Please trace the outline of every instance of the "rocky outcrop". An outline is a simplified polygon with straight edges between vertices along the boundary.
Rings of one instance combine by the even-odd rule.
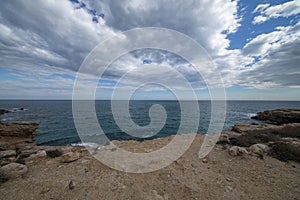
[[[24,137],[29,137],[33,138],[39,133],[35,130],[37,130],[39,124],[36,122],[0,122],[0,136],[11,137],[19,137],[17,138]]]
[[[251,155],[255,155],[261,158],[266,154],[283,161],[288,161],[290,160],[300,162],[300,123],[291,123],[289,124],[283,124],[279,125],[269,124],[239,124],[235,125],[222,133],[219,139],[218,143],[223,145],[229,149],[230,155],[242,155],[246,154],[239,150],[244,147]]]
[[[282,108],[284,109],[269,110],[265,110],[267,111],[259,112],[256,116],[250,117],[253,119],[264,121],[268,121],[273,122],[280,124],[291,123],[300,123],[300,109],[294,109]]]
[[[24,159],[37,152],[39,148],[36,145],[34,141],[35,136],[38,134],[37,127],[38,129],[38,122],[0,122],[0,166],[4,166],[14,162],[20,163],[24,164],[25,163]]]
[[[0,110],[0,115],[7,113],[11,112],[9,110],[1,109]]]

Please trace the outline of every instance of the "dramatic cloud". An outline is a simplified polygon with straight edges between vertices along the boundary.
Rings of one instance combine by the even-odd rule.
[[[237,85],[258,88],[299,87],[299,34],[300,26],[295,17],[293,24],[284,24],[279,27],[273,27],[267,32],[256,35],[246,42],[242,43],[238,49],[232,49],[230,45],[230,38],[234,39],[243,23],[255,26],[268,20],[283,17],[290,17],[300,13],[299,1],[290,1],[278,5],[262,4],[257,5],[255,9],[248,12],[255,15],[254,19],[242,19],[240,6],[237,0],[193,0],[189,1],[173,0],[126,0],[122,1],[114,0],[107,1],[77,0],[55,0],[51,1],[33,0],[22,1],[12,0],[2,0],[0,10],[0,68],[13,71],[5,77],[1,73],[0,84],[7,86],[0,88],[1,97],[9,96],[17,97],[13,90],[18,90],[20,94],[39,98],[44,97],[53,97],[62,93],[65,98],[71,96],[76,73],[84,59],[95,46],[106,39],[115,36],[123,37],[123,31],[139,27],[159,27],[172,29],[184,33],[202,45],[216,65],[223,79],[225,88]],[[121,84],[125,90],[135,87],[145,81],[150,81],[154,78],[163,80],[178,89],[183,89],[172,73],[164,73],[157,68],[147,72],[143,72],[139,69],[150,64],[159,64],[174,68],[179,72],[197,89],[206,88],[202,78],[194,68],[183,59],[169,52],[159,50],[148,49],[134,51],[122,56],[110,65],[97,89],[110,90],[122,76],[131,70],[130,78]],[[87,80],[95,81],[93,68],[85,75]],[[209,67],[201,72],[208,74],[216,73]],[[144,90],[158,90],[162,88],[153,86]]]
[[[300,56],[300,21],[295,26],[279,27],[273,32],[266,34],[259,35],[248,43],[243,49],[243,53],[247,56],[253,56],[257,61],[247,70],[240,75],[241,79],[240,84],[259,88],[282,87],[295,87],[299,86],[300,74],[299,70]]]
[[[294,0],[281,4],[273,6],[270,6],[270,4],[261,4],[257,6],[253,13],[259,13],[259,15],[255,17],[254,18],[253,23],[255,24],[259,24],[264,22],[268,20],[273,18],[284,17],[288,17],[294,15],[296,15],[300,13],[300,1],[296,0]]]
[[[63,69],[77,70],[84,58],[95,45],[108,37],[115,35],[115,31],[105,25],[105,21],[100,17],[98,24],[93,22],[93,16],[83,9],[76,9],[75,5],[68,1],[10,1],[6,0],[1,2],[0,13],[0,28],[1,56],[0,61],[2,66],[22,70],[23,67],[27,70],[32,70],[38,68],[48,70],[54,66]]]

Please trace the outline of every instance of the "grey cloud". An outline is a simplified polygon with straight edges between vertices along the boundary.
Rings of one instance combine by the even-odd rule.
[[[266,56],[262,60],[255,64],[248,70],[240,74],[239,83],[260,88],[261,87],[291,87],[300,85],[300,73],[299,69],[300,59],[300,51],[298,47],[300,46],[300,37],[297,37],[296,39],[288,41],[275,49],[271,48]]]

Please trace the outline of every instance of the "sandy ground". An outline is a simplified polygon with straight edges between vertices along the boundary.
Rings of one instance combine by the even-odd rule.
[[[197,138],[187,152],[180,158],[167,167],[151,173],[137,174],[127,173],[111,169],[91,156],[87,150],[81,148],[80,155],[80,159],[70,163],[61,163],[59,158],[52,158],[46,157],[25,161],[29,171],[22,177],[11,179],[4,183],[0,184],[0,199],[6,200],[15,199],[134,199],[138,200],[143,199],[300,199],[300,164],[293,162],[283,162],[265,155],[263,159],[248,155],[234,157],[228,154],[228,150],[219,145],[215,146],[214,150],[207,156],[207,164],[198,158],[198,153],[203,135],[197,135]],[[115,144],[128,150],[139,152],[150,148],[154,149],[168,142],[172,137],[168,137],[155,140],[142,142],[130,141],[122,141],[115,142]],[[73,184],[69,187],[71,179]]]

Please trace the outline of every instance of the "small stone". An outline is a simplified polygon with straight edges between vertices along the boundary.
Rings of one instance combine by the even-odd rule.
[[[202,161],[204,163],[208,163],[208,159],[207,158],[203,158]]]
[[[11,163],[9,164],[8,164],[0,168],[0,174],[1,174],[7,177],[8,178],[15,178],[23,175],[27,172],[27,168],[26,165],[15,163]]]
[[[40,194],[46,193],[50,191],[50,188],[46,188],[40,192],[42,193]]]
[[[46,150],[47,157],[48,155],[51,159],[52,158],[58,157],[62,155],[62,152],[60,150],[57,149],[53,150]]]
[[[194,168],[197,168],[197,165],[193,163],[190,165]]]
[[[61,162],[66,163],[72,162],[78,160],[80,156],[78,152],[70,152],[63,154],[61,157]]]
[[[8,150],[4,151],[0,151],[0,159],[9,157],[13,157],[16,156],[16,151],[14,150]]]
[[[75,183],[71,180],[70,179],[68,186],[69,189],[72,190],[75,188]]]
[[[233,181],[228,177],[226,177],[226,181],[231,182]]]
[[[225,192],[229,192],[233,190],[234,189],[230,186],[227,186],[225,190],[227,191]]]
[[[117,148],[112,148],[111,151],[113,152],[117,150]]]

